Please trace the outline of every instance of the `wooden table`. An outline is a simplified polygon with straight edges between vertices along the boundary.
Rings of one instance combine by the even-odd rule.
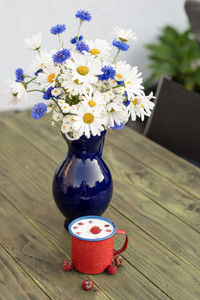
[[[70,256],[70,239],[69,234],[63,227],[64,219],[56,207],[52,196],[51,189],[52,180],[55,169],[67,152],[67,145],[55,129],[45,120],[35,121],[31,119],[30,112],[25,112],[0,119],[0,165],[1,169],[0,228],[0,299],[4,300],[39,299],[70,299],[74,300],[95,299],[157,299],[200,300],[200,169],[190,164],[127,127],[120,132],[111,131],[107,134],[103,157],[110,168],[113,177],[114,185],[114,193],[112,201],[104,216],[111,218],[119,227],[127,231],[130,239],[129,247],[123,255],[126,261],[125,267],[119,268],[115,275],[102,274],[90,276],[79,273],[75,271],[65,272],[61,266],[62,261]],[[81,282],[89,277],[94,281],[95,289],[88,292],[81,289]],[[123,241],[116,237],[115,247],[119,248]]]

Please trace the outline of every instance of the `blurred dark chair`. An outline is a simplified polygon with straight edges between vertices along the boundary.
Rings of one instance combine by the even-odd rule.
[[[168,77],[164,76],[160,80],[156,95],[155,107],[150,118],[148,120],[144,131],[144,135],[170,150],[200,167],[200,94],[189,91],[179,84],[172,81]]]
[[[188,16],[190,22],[195,33],[197,39],[200,45],[200,1],[198,0],[187,0],[185,3],[185,9]]]

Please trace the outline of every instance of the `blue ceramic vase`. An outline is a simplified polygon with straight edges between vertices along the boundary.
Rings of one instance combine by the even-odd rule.
[[[113,188],[111,173],[102,158],[102,155],[106,131],[103,131],[100,136],[91,136],[89,139],[83,135],[80,139],[71,141],[67,139],[64,134],[63,136],[68,145],[68,154],[61,164],[58,167],[55,173],[53,183],[53,195],[57,206],[66,219],[65,224],[65,228],[67,228],[69,223],[76,218],[88,215],[101,215],[107,208],[111,200]]]

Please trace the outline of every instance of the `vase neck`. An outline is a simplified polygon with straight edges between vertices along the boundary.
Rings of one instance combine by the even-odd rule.
[[[85,136],[80,137],[78,140],[74,140],[72,141],[67,139],[66,136],[63,135],[66,142],[67,142],[68,146],[68,154],[86,154],[95,153],[100,155],[101,157],[103,150],[104,142],[106,131],[103,131],[100,136],[90,136],[90,138],[88,138]]]

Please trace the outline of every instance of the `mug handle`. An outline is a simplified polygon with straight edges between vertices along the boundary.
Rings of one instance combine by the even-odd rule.
[[[114,251],[113,255],[115,256],[122,253],[124,251],[125,251],[128,245],[129,240],[127,235],[126,231],[125,231],[121,229],[117,229],[116,234],[124,234],[126,237],[123,247],[121,249]]]

